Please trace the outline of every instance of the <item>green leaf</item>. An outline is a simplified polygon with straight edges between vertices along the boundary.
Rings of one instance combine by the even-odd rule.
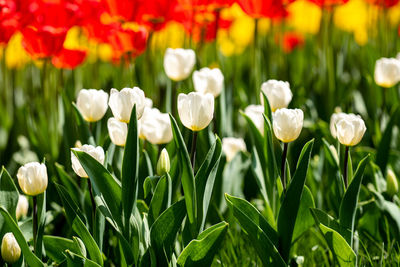
[[[64,261],[66,256],[62,253],[66,251],[64,250],[69,250],[75,253],[79,253],[79,248],[77,248],[75,242],[72,240],[66,238],[54,236],[46,235],[43,236],[43,241],[46,252],[46,256],[47,256],[56,263],[60,263]]]
[[[225,194],[225,198],[229,206],[232,210],[234,216],[238,221],[242,229],[247,233],[261,260],[265,266],[286,266],[276,247],[278,240],[278,236],[276,232],[268,223],[255,207],[243,199],[238,198]]]
[[[190,160],[186,145],[185,144],[183,138],[176,122],[172,115],[170,113],[170,119],[176,147],[177,147],[179,163],[181,171],[180,175],[181,177],[181,181],[185,197],[186,208],[189,221],[191,225],[195,225],[196,216],[197,212],[196,201],[196,194],[194,174],[192,169]]]
[[[71,197],[76,203],[80,203],[80,198],[82,195],[82,191],[74,179],[72,179],[70,175],[66,172],[63,166],[55,162],[55,166],[62,185],[66,188],[69,193]]]
[[[346,192],[341,202],[340,208],[339,215],[340,224],[344,227],[350,230],[351,234],[350,236],[345,236],[346,240],[352,248],[353,240],[353,235],[355,220],[356,211],[357,209],[358,197],[360,190],[364,171],[367,164],[369,160],[369,155],[362,160],[360,162],[357,169],[353,179]]]
[[[46,190],[45,192],[37,196],[37,202],[38,214],[37,212],[38,218],[38,222],[37,237],[35,250],[35,254],[41,259],[43,254],[43,237],[45,224],[46,216]]]
[[[340,223],[331,216],[322,210],[314,208],[310,209],[312,216],[313,216],[316,223],[318,225],[321,223],[326,226],[334,230],[340,234],[340,235],[345,236],[346,234],[350,234],[348,229],[347,229],[340,225]]]
[[[272,109],[271,109],[269,101],[267,97],[263,91],[262,90],[262,95],[261,97],[263,98],[264,106],[264,111],[266,118],[270,121],[272,121]]]
[[[289,185],[285,196],[284,196],[282,204],[279,211],[277,226],[279,238],[279,245],[278,247],[283,259],[288,262],[290,253],[291,245],[296,219],[300,205],[300,202],[306,178],[312,149],[314,141],[313,139],[305,144],[300,155],[295,173]]]
[[[7,210],[8,210],[13,219],[16,220],[16,209],[19,197],[19,195],[18,190],[13,181],[11,177],[5,168],[3,167],[1,172],[0,175],[0,206],[2,206]],[[4,221],[4,220],[1,215],[0,218],[0,231],[1,231]]]
[[[299,210],[298,214],[293,232],[292,242],[293,242],[297,239],[307,230],[314,225],[314,219],[310,211],[310,208],[314,208],[315,206],[314,200],[311,191],[309,190],[307,186],[305,186],[303,190],[303,193],[301,197]]]
[[[14,220],[8,211],[2,206],[0,206],[0,214],[1,214],[3,218],[5,223],[11,231],[12,232],[20,247],[23,255],[27,264],[31,267],[40,267],[44,266],[44,264],[30,249],[27,242],[24,237],[16,222]]]
[[[225,222],[221,222],[211,227],[204,231],[199,235],[197,239],[193,240],[187,245],[179,256],[177,262],[179,266],[211,266],[214,257],[220,248],[223,240],[228,229],[228,224]]]
[[[332,150],[331,152],[330,145],[324,138],[322,138],[325,155],[331,165],[334,166],[338,170],[340,169],[340,165],[337,153],[336,152],[336,156]],[[335,149],[336,151],[336,148]]]
[[[172,189],[172,184],[171,179],[168,173],[162,177],[161,178],[158,183],[149,206],[149,213],[148,217],[149,225],[151,226],[156,219],[157,219],[159,215],[171,205]]]
[[[251,138],[253,143],[257,150],[258,154],[260,158],[261,163],[264,169],[266,161],[264,154],[264,139],[262,134],[255,125],[250,117],[248,117],[245,113],[241,112],[241,114],[246,120],[249,127],[249,130],[251,134]]]
[[[94,139],[90,131],[88,123],[85,121],[82,115],[77,107],[75,103],[72,103],[75,113],[75,117],[76,121],[77,129],[79,129],[79,135],[82,141],[83,139],[84,143],[87,143],[93,145],[95,145]]]
[[[130,119],[129,126],[126,143],[124,151],[123,161],[122,166],[122,202],[124,218],[125,228],[126,233],[129,233],[128,229],[130,217],[132,213],[132,210],[137,198],[138,184],[139,162],[139,146],[138,129],[136,113],[136,105],[134,105],[132,109]]]
[[[181,226],[183,220],[186,215],[186,211],[185,204],[184,200],[180,200],[171,206],[161,214],[153,224],[150,230],[150,238],[151,246],[154,251],[157,258],[157,266],[164,266],[168,261],[171,257],[177,233]]]
[[[84,257],[67,250],[65,253],[67,259],[68,267],[76,267],[80,266],[85,267],[99,267],[100,265]]]
[[[278,176],[278,170],[275,157],[273,139],[273,132],[271,122],[271,116],[268,117],[264,115],[264,153],[266,162],[265,181],[267,192],[270,202],[272,202],[274,191],[275,186],[275,181]],[[264,102],[266,99],[264,97]],[[269,105],[268,108],[269,110]]]

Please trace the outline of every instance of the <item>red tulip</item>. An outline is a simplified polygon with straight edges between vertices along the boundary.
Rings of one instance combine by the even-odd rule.
[[[148,33],[143,27],[137,30],[130,29],[126,29],[119,27],[111,30],[108,37],[108,43],[112,46],[114,51],[117,55],[121,55],[125,53],[131,53],[134,57],[144,52],[146,48],[147,43]]]
[[[368,2],[375,5],[380,6],[384,8],[389,8],[394,6],[398,4],[399,2],[399,0],[367,0],[367,2]]]
[[[7,44],[12,35],[18,30],[19,26],[20,13],[18,12],[17,11],[17,6],[15,1],[11,0],[2,0],[4,1],[0,1],[0,44]]]
[[[347,3],[350,0],[308,0],[311,2],[323,8],[329,8],[333,6],[340,5]]]
[[[68,69],[73,69],[79,65],[82,64],[85,59],[87,55],[87,52],[83,50],[72,50],[63,48],[58,54],[53,57],[52,58],[52,63],[55,67],[59,68]]]
[[[22,44],[26,51],[34,58],[43,58],[52,56],[57,54],[61,51],[67,33],[67,29],[63,28],[55,28],[51,26],[45,26],[41,28],[35,28],[30,26],[21,30],[23,37]]]
[[[271,18],[281,18],[287,16],[288,12],[285,10],[283,2],[280,0],[236,0],[245,13],[254,18],[260,18],[264,17]]]
[[[295,49],[304,45],[304,37],[297,33],[289,32],[284,34],[283,39],[282,48],[285,53],[289,53],[293,51]]]
[[[118,20],[127,21],[135,21],[137,16],[137,12],[140,6],[140,1],[134,0],[102,0],[107,12]]]

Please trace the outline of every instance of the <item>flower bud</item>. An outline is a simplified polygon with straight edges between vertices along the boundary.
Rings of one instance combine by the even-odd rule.
[[[157,174],[160,176],[165,175],[163,174],[169,173],[170,169],[170,160],[169,155],[166,149],[165,148],[161,151],[159,159],[157,163]]]
[[[221,92],[223,88],[224,84],[224,77],[220,69],[216,68],[212,69],[207,68],[203,68],[199,71],[194,71],[193,76],[193,82],[195,91],[200,92],[204,94],[206,93],[210,93],[215,97],[217,97]]]
[[[335,146],[331,145],[329,146],[329,150],[330,150],[337,165],[339,166],[339,157],[336,149]]]
[[[19,195],[19,197],[16,209],[16,216],[17,220],[23,217],[27,216],[28,211],[29,207],[29,203],[27,197],[24,195]]]
[[[108,107],[107,103],[108,99],[108,94],[102,90],[90,89],[82,89],[79,93],[77,99],[77,107],[80,112],[85,120],[89,122],[95,122],[103,118],[106,112]]]
[[[292,99],[293,94],[291,92],[289,83],[285,81],[272,80],[268,80],[268,81],[263,83],[261,87],[262,93],[263,91],[267,98],[271,108],[272,112],[274,112],[278,109],[285,108],[288,106]],[[264,104],[264,99],[261,93],[261,102],[263,106]]]
[[[72,148],[72,150],[78,151],[82,151],[88,154],[98,161],[99,163],[104,164],[104,161],[105,157],[103,148],[99,146],[95,147],[91,145],[84,145],[80,148]],[[72,167],[75,173],[79,176],[83,178],[88,178],[88,176],[86,172],[83,168],[80,162],[73,152],[71,150],[71,157]]]
[[[108,132],[111,140],[115,145],[120,146],[125,146],[126,141],[128,132],[128,128],[126,123],[118,121],[118,120],[112,117],[108,119],[107,124]]]
[[[37,162],[32,162],[24,165],[19,168],[17,175],[19,185],[22,191],[26,194],[31,196],[35,196],[43,193],[46,189],[48,184],[48,180],[47,169],[44,163],[41,164]]]
[[[336,130],[338,139],[341,144],[348,146],[353,146],[358,144],[361,140],[366,130],[365,124],[361,117],[358,115],[351,114],[347,114],[346,116],[336,123]]]
[[[397,178],[395,174],[392,169],[388,169],[387,174],[386,180],[387,184],[386,191],[388,194],[388,195],[392,196],[396,194],[397,193],[399,188]]]
[[[229,162],[235,157],[238,152],[242,151],[246,151],[246,145],[243,139],[241,138],[240,138],[227,137],[222,139],[222,149],[226,156],[227,163],[228,162]]]
[[[192,92],[186,95],[182,93],[178,95],[178,111],[180,119],[183,125],[193,131],[199,131],[207,127],[213,118],[214,108],[214,99],[213,95],[209,94],[203,94],[196,92]]]
[[[163,61],[165,71],[167,76],[172,80],[176,81],[180,81],[186,79],[191,73],[196,61],[196,57],[195,53],[192,49],[188,49],[176,48],[178,49],[167,48],[164,57],[164,63]]]
[[[264,117],[263,119],[264,107],[261,105],[251,105],[247,106],[244,112],[252,121],[263,136],[264,133]]]
[[[139,130],[141,138],[146,140],[153,144],[163,144],[168,143],[172,140],[173,136],[170,119],[168,113],[162,113],[156,108],[146,108],[140,121],[140,126]]]
[[[398,83],[400,80],[400,60],[399,60],[395,58],[381,58],[376,61],[374,74],[374,78],[377,85],[387,88],[391,87]]]
[[[136,105],[136,111],[137,119],[139,120],[143,113],[146,102],[144,93],[138,86],[133,88],[124,88],[120,91],[113,88],[110,94],[109,105],[115,118],[122,122],[129,123],[132,110],[133,106]]]
[[[304,115],[302,110],[298,109],[290,109],[282,108],[284,109],[279,109],[272,114],[273,118],[273,130],[276,138],[285,143],[291,142],[297,139],[302,129],[303,125]]]
[[[4,261],[10,264],[12,264],[18,261],[20,257],[21,253],[21,250],[14,236],[11,232],[4,234],[1,245],[1,254]]]

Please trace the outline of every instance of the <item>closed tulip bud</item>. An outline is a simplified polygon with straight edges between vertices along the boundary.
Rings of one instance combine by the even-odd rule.
[[[2,240],[1,247],[1,254],[4,261],[10,264],[12,264],[18,261],[21,255],[21,250],[18,243],[15,238],[13,234],[10,232],[4,235]]]
[[[125,146],[126,141],[128,132],[128,128],[126,123],[120,121],[112,117],[108,119],[107,123],[108,131],[110,138],[113,143],[118,146]]]
[[[374,74],[374,78],[377,85],[388,88],[393,86],[399,82],[400,80],[400,60],[399,60],[395,58],[381,58],[376,61]]]
[[[84,145],[80,148],[73,148],[72,150],[85,152],[91,156],[99,162],[99,163],[104,164],[104,159],[105,157],[103,148],[99,146],[95,147],[91,145]],[[78,159],[72,151],[71,152],[71,156],[72,168],[77,175],[83,178],[88,178],[88,176],[86,172],[83,168],[81,164]]]
[[[243,139],[241,138],[240,138],[227,137],[222,139],[222,151],[225,153],[227,162],[229,162],[235,157],[238,152],[242,151],[246,151],[246,145]]]
[[[161,151],[159,159],[157,163],[157,174],[160,176],[165,175],[163,174],[169,173],[170,169],[170,160],[169,155],[166,149],[165,148]]]
[[[340,113],[334,113],[331,115],[330,122],[330,129],[331,135],[335,138],[337,137],[336,130],[336,123],[347,116],[347,114],[342,112],[338,112]]]
[[[192,92],[188,94],[179,94],[178,99],[178,111],[180,119],[183,125],[193,131],[199,131],[207,127],[213,118],[214,108],[214,99],[213,95],[208,93],[204,94],[196,92]]]
[[[77,107],[80,112],[85,120],[89,122],[95,122],[103,118],[106,112],[108,107],[107,103],[108,99],[108,94],[102,90],[90,89],[82,89],[79,93],[77,99]]]
[[[153,144],[163,144],[168,143],[172,140],[173,136],[170,119],[168,114],[162,113],[156,108],[146,108],[142,117],[140,123],[139,131],[141,138],[146,140]]]
[[[264,119],[263,115],[264,111],[264,107],[261,105],[250,105],[248,106],[247,106],[244,112],[252,121],[263,136],[264,133]]]
[[[291,142],[297,139],[301,132],[303,125],[304,115],[302,110],[298,109],[289,109],[283,108],[278,110],[272,114],[273,118],[273,130],[276,138],[285,143]]]
[[[285,108],[288,106],[292,99],[293,94],[291,92],[289,83],[285,81],[272,80],[268,80],[268,81],[263,83],[261,87],[262,93],[263,91],[267,98],[271,108],[272,112],[274,112],[278,109]],[[263,106],[264,104],[264,99],[261,93],[261,102]]]
[[[332,154],[334,159],[338,166],[339,166],[339,157],[336,149],[335,146],[331,145],[330,144],[329,149],[331,151],[331,155]]]
[[[168,48],[165,53],[164,58],[164,69],[167,76],[172,80],[176,81],[180,81],[185,79],[189,76],[192,71],[196,61],[196,57],[195,52],[191,49],[186,49],[178,48],[176,49]]]
[[[17,175],[19,185],[22,191],[26,194],[31,196],[35,196],[43,193],[46,189],[48,184],[48,180],[47,169],[44,163],[41,164],[37,162],[32,162],[24,165],[19,168]]]
[[[113,88],[110,94],[109,105],[115,118],[122,122],[129,123],[132,110],[133,106],[136,105],[136,115],[138,120],[140,119],[143,113],[146,104],[144,92],[138,87],[132,88],[124,88],[120,91]]]
[[[17,220],[23,217],[27,216],[28,211],[29,207],[29,203],[27,197],[23,195],[19,195],[19,197],[16,209],[16,216]]]
[[[345,117],[336,123],[336,130],[338,139],[341,144],[348,146],[354,146],[358,144],[361,140],[366,130],[365,124],[361,117],[358,115],[351,114],[347,114]]]
[[[197,92],[206,93],[210,93],[215,97],[217,97],[221,92],[223,88],[224,84],[224,77],[220,69],[216,68],[212,69],[207,68],[203,68],[199,71],[194,71],[193,76],[193,81],[194,87]]]
[[[393,170],[389,169],[388,168],[386,180],[387,182],[386,192],[391,196],[395,195],[398,191],[399,188],[397,178]]]

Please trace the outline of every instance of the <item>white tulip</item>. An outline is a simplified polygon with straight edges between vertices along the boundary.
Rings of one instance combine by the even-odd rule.
[[[189,76],[192,71],[196,61],[196,57],[195,53],[192,49],[188,49],[176,48],[178,49],[167,48],[166,52],[165,52],[163,65],[167,76],[172,80],[176,81],[180,81],[185,79]]]
[[[145,97],[145,108],[152,108],[153,107],[153,103],[152,99]]]
[[[139,134],[141,138],[146,140],[153,144],[163,144],[168,143],[172,140],[173,136],[170,119],[168,113],[162,113],[156,108],[146,108],[140,121]]]
[[[192,92],[186,95],[182,93],[178,95],[178,111],[180,119],[183,125],[193,131],[199,131],[207,127],[213,118],[214,108],[214,99],[213,95],[208,93],[204,94],[196,92]]]
[[[292,91],[291,93],[289,82],[284,81],[272,80],[268,80],[268,81],[263,83],[261,87],[262,93],[263,91],[267,98],[271,108],[272,112],[276,111],[277,109],[286,108],[288,108],[287,107],[291,101],[293,96]],[[264,105],[264,98],[262,94],[260,96],[262,105]]]
[[[225,154],[226,156],[226,160],[229,162],[235,157],[238,152],[242,151],[246,151],[246,145],[243,139],[241,138],[227,137],[222,139],[222,150]]]
[[[103,148],[99,146],[95,147],[94,146],[86,144],[79,148],[72,148],[72,150],[76,151],[80,151],[84,152],[88,154],[98,161],[99,163],[104,164],[104,161],[105,157]],[[79,176],[83,178],[88,178],[88,176],[86,172],[82,166],[80,162],[73,152],[71,150],[71,157],[72,167],[75,173]]]
[[[10,264],[12,264],[18,261],[20,257],[21,253],[21,250],[18,243],[15,238],[13,234],[14,233],[9,232],[4,235],[2,240],[1,247],[1,254],[4,261]]]
[[[128,132],[128,128],[126,123],[120,121],[112,117],[108,119],[107,123],[108,131],[110,138],[113,143],[118,146],[125,146],[126,141]]]
[[[19,185],[22,191],[26,194],[31,196],[35,196],[43,193],[46,189],[48,184],[48,180],[47,169],[44,163],[32,162],[24,165],[19,168],[17,175]]]
[[[273,118],[273,130],[276,138],[285,143],[291,142],[297,139],[301,132],[303,125],[304,115],[302,110],[298,109],[290,109],[282,108],[284,109],[279,109],[272,114]]]
[[[195,91],[203,93],[210,93],[215,97],[217,97],[221,92],[223,88],[224,84],[224,77],[220,69],[216,68],[212,69],[207,68],[203,68],[199,71],[194,71],[193,76],[193,82]]]
[[[17,220],[23,217],[27,216],[28,211],[29,207],[29,203],[27,197],[24,195],[19,195],[19,197],[16,209],[16,216]]]
[[[157,174],[161,176],[167,173],[169,173],[170,169],[170,160],[168,152],[165,148],[161,151],[159,159],[157,163]]]
[[[347,116],[348,114],[341,112],[337,112],[339,113],[334,113],[331,115],[330,122],[330,129],[331,135],[335,138],[337,137],[336,130],[336,123]]]
[[[79,93],[77,99],[77,107],[80,112],[85,120],[89,122],[95,122],[103,118],[107,110],[108,106],[107,104],[108,100],[108,94],[102,90],[90,89],[82,89]]]
[[[374,74],[374,78],[377,85],[388,88],[393,86],[399,82],[400,80],[400,60],[399,60],[395,58],[381,58],[376,61]]]
[[[263,115],[264,111],[264,107],[261,105],[250,105],[248,106],[247,106],[244,112],[252,121],[263,136],[264,133],[264,119]]]
[[[109,105],[115,118],[122,122],[129,123],[130,118],[133,106],[136,105],[136,111],[137,119],[139,120],[143,113],[145,106],[146,102],[144,92],[138,86],[133,88],[124,88],[120,91],[113,88],[110,94]]]
[[[351,114],[347,114],[345,117],[336,123],[336,130],[338,139],[341,144],[348,146],[353,146],[358,144],[361,140],[366,130],[365,124],[362,118],[358,115]]]

